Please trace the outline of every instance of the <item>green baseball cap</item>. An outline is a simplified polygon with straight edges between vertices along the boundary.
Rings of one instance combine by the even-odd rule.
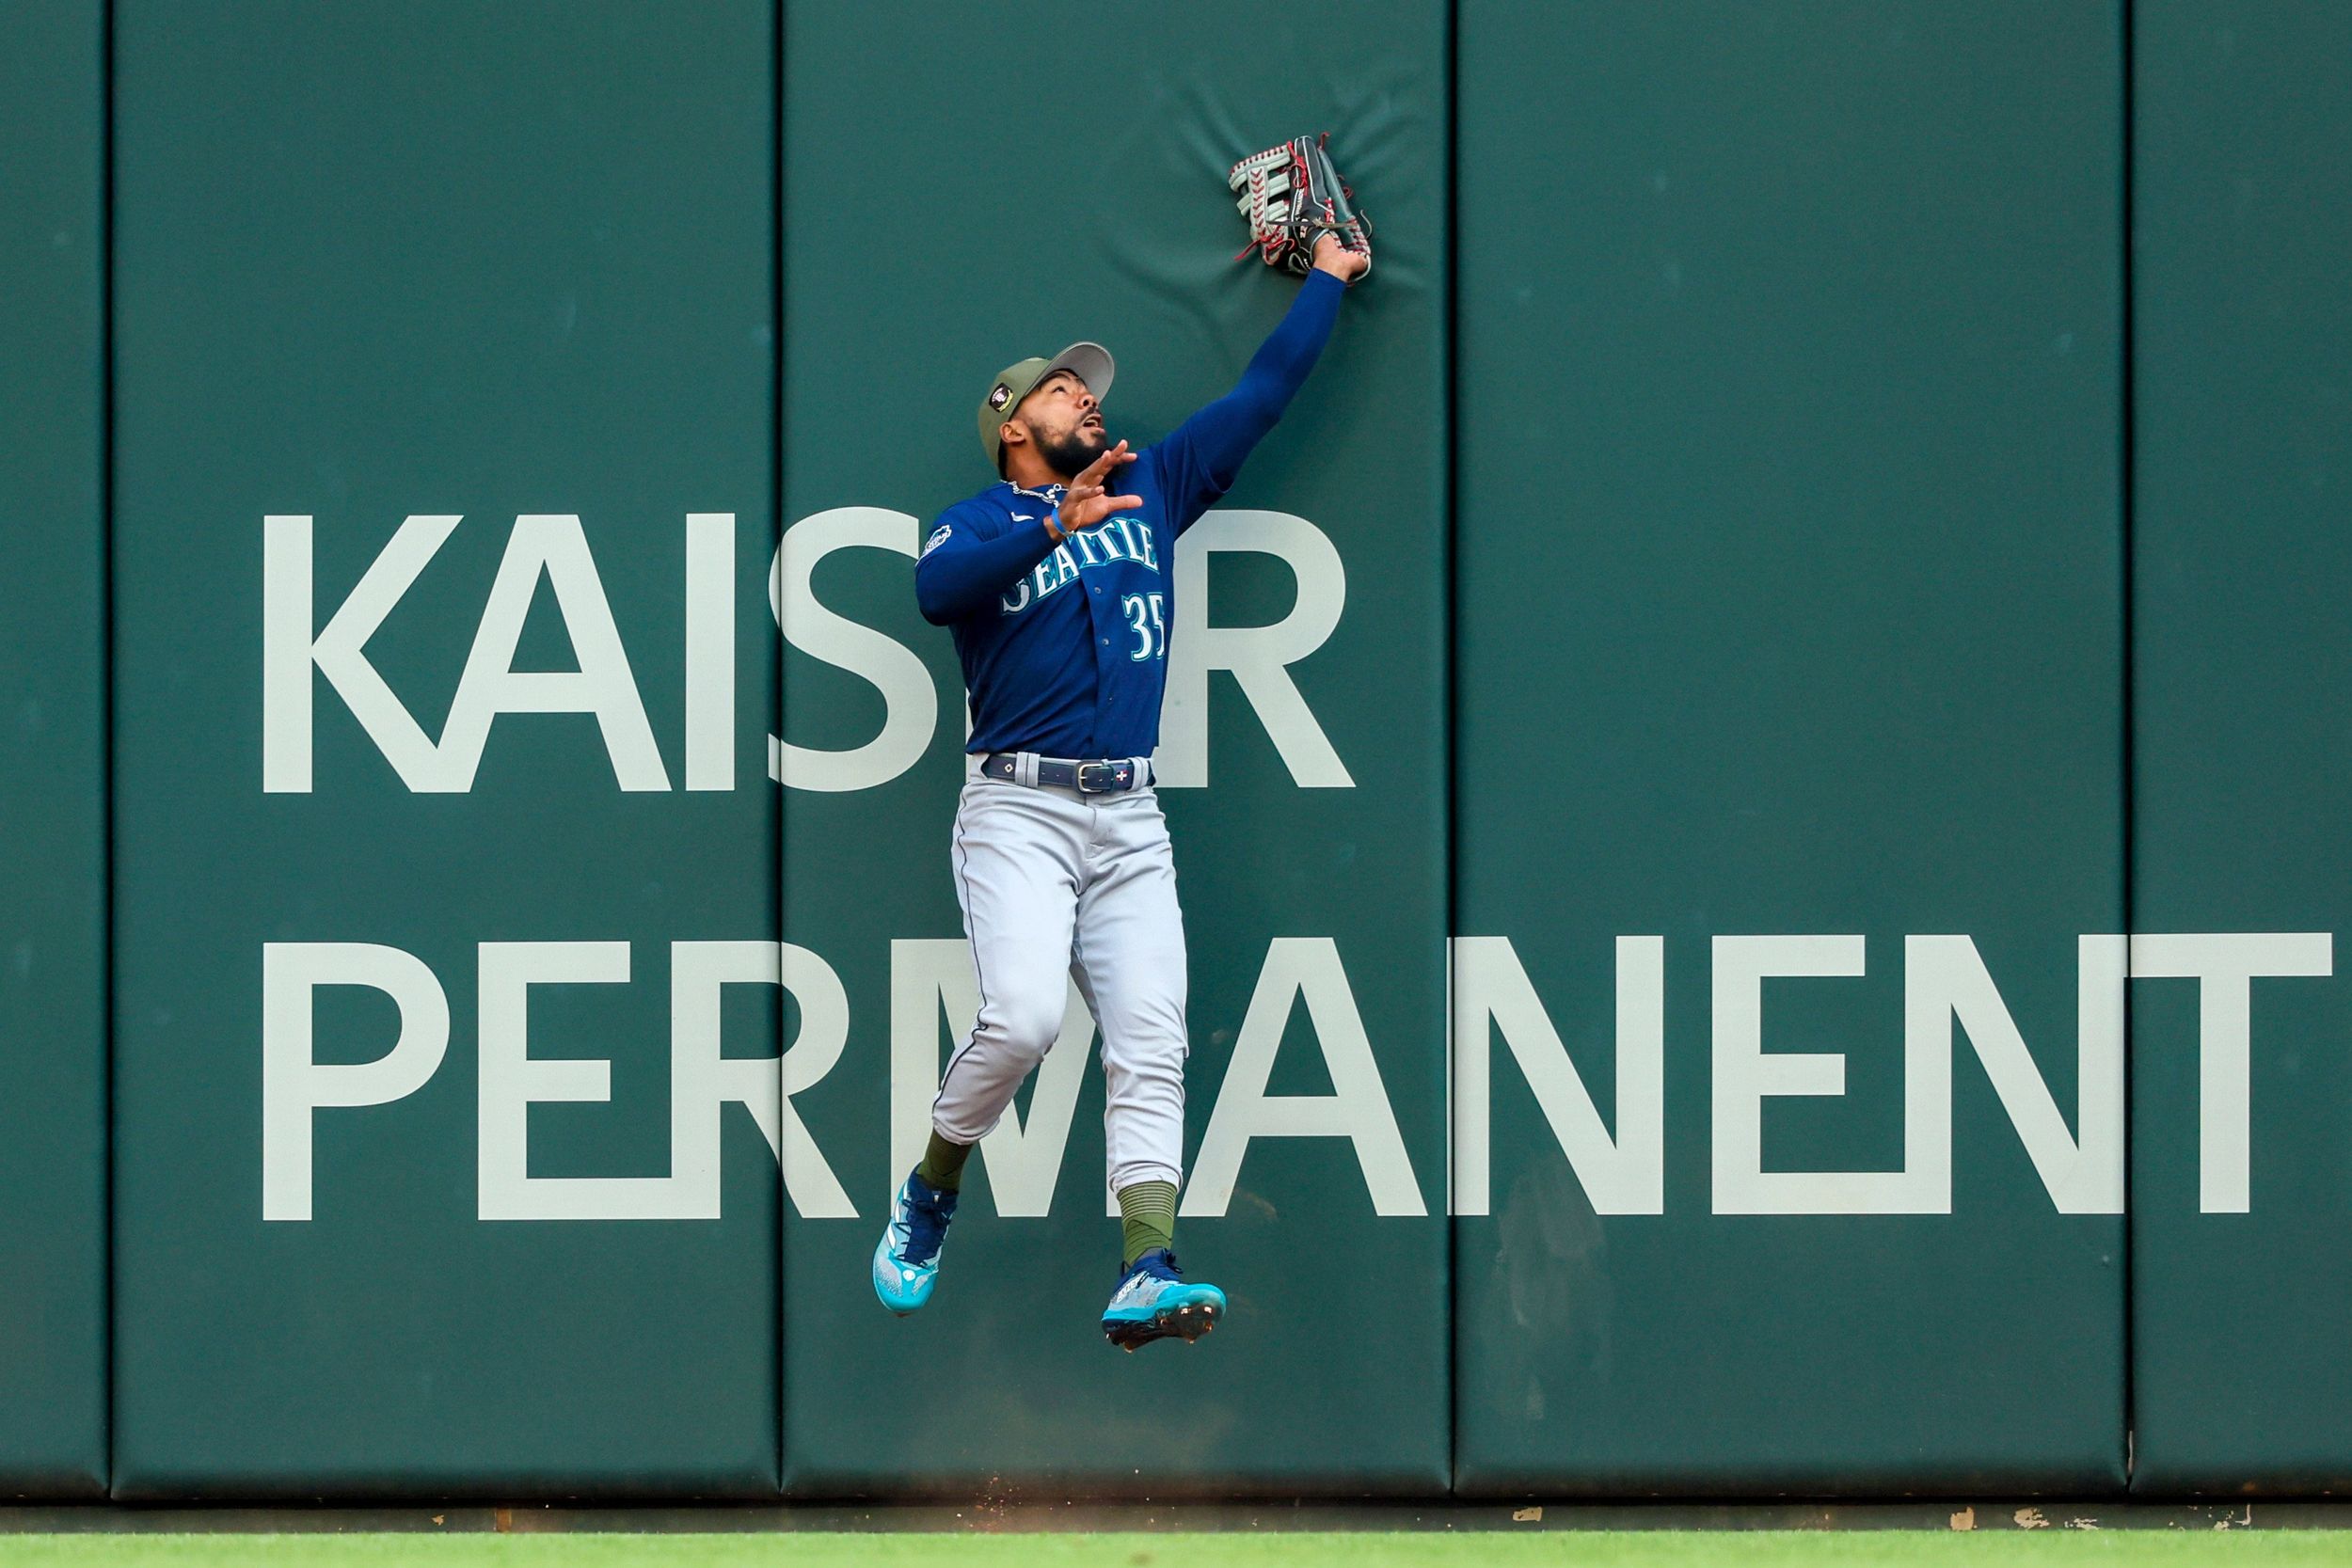
[[[1015,363],[998,373],[981,401],[977,412],[980,437],[992,468],[1000,463],[999,427],[1036,387],[1055,372],[1067,371],[1080,378],[1100,404],[1106,396],[1116,372],[1111,355],[1099,344],[1081,341],[1050,358],[1033,357]]]

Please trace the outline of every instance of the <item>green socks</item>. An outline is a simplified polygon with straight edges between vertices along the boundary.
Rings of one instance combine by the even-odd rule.
[[[1178,1191],[1173,1182],[1159,1180],[1136,1183],[1118,1193],[1122,1227],[1122,1266],[1130,1266],[1145,1253],[1156,1248],[1171,1249]],[[950,1193],[960,1192],[962,1170],[973,1147],[950,1142],[933,1131],[922,1160],[914,1173],[934,1190]]]
[[[1154,1248],[1172,1249],[1172,1235],[1176,1214],[1177,1186],[1170,1181],[1141,1181],[1118,1192],[1122,1226],[1122,1267],[1131,1267],[1139,1257]]]
[[[934,1190],[952,1193],[960,1191],[961,1172],[974,1146],[951,1143],[934,1131],[930,1135],[925,1154],[914,1172]]]

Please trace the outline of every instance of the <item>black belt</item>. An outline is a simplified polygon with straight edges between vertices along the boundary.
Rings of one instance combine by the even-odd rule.
[[[1034,784],[1069,788],[1086,794],[1122,792],[1139,787],[1145,782],[1133,759],[1070,760],[1036,757]],[[1021,783],[1018,753],[994,753],[984,757],[980,768],[985,776],[1008,782]]]

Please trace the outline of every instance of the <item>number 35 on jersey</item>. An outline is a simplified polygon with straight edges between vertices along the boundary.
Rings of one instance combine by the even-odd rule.
[[[1136,640],[1130,653],[1131,660],[1164,659],[1168,651],[1163,593],[1152,593],[1147,594],[1130,594],[1121,598],[1122,610]]]

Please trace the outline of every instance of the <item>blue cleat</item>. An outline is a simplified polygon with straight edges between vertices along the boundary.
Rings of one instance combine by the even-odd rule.
[[[882,1306],[902,1317],[924,1306],[932,1292],[945,1234],[957,1204],[959,1194],[932,1188],[919,1177],[911,1173],[894,1200],[891,1218],[872,1258],[873,1285]]]
[[[1101,1324],[1110,1343],[1129,1352],[1155,1339],[1171,1336],[1192,1342],[1212,1330],[1227,1310],[1224,1292],[1213,1284],[1184,1282],[1172,1252],[1156,1248],[1143,1255],[1126,1271],[1104,1311]]]

